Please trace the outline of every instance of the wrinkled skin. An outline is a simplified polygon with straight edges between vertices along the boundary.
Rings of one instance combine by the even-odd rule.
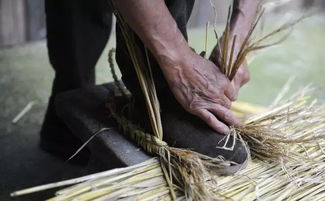
[[[239,125],[240,123],[233,115],[230,110],[231,102],[237,99],[239,88],[249,81],[249,75],[246,63],[241,67],[231,82],[223,75],[215,64],[208,60],[193,52],[188,45],[167,8],[163,0],[158,0],[154,1],[148,0],[113,0],[125,20],[136,33],[154,56],[163,72],[171,90],[182,107],[189,112],[199,117],[207,123],[211,128],[220,133],[229,133],[228,125]],[[232,34],[237,34],[240,41],[244,38],[254,18],[260,0],[235,0],[234,16],[232,16],[231,29]],[[240,46],[240,42],[235,47]]]
[[[231,82],[231,87],[233,90],[234,94],[229,95],[233,98],[230,99],[233,101],[237,100],[238,95],[240,88],[249,82],[250,78],[250,74],[248,68],[247,63],[245,63],[241,66],[240,66],[234,78]]]
[[[242,78],[237,77],[238,82],[232,84],[219,69],[217,66],[210,61],[191,51],[183,56],[188,59],[181,59],[179,63],[175,63],[171,61],[165,61],[164,69],[169,69],[164,71],[163,71],[171,90],[182,107],[189,112],[199,117],[215,130],[222,133],[228,133],[229,129],[227,125],[239,125],[240,123],[233,115],[230,111],[231,106],[231,102],[237,94],[237,84],[243,83]],[[232,95],[232,97],[228,96],[226,92]]]

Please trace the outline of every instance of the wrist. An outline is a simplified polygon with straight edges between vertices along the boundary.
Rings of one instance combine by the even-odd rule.
[[[173,66],[180,66],[180,64],[192,51],[188,45],[187,42],[183,36],[177,28],[176,33],[170,35],[173,37],[167,37],[165,36],[162,38],[155,37],[155,39],[151,41],[152,46],[151,50],[159,65],[164,71],[167,67],[167,69]]]
[[[246,10],[252,8],[256,8],[260,6],[262,4],[262,0],[234,0],[234,1],[233,5],[234,9],[239,9]]]
[[[238,41],[243,41],[246,36],[246,35],[251,28],[256,19],[257,16],[261,6],[261,0],[235,0],[234,3],[233,13],[231,19],[231,23],[230,34],[232,38],[235,34],[237,37]]]
[[[242,24],[251,24],[255,19],[257,14],[260,9],[262,2],[261,4],[261,0],[235,0],[234,3],[232,21],[232,23],[237,23],[235,22]]]

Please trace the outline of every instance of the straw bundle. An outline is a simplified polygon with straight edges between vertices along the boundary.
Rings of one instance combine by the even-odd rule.
[[[188,150],[168,146],[163,140],[163,136],[162,125],[160,117],[160,110],[153,77],[152,76],[151,68],[148,54],[142,55],[142,52],[137,43],[136,37],[124,21],[121,15],[116,10],[115,14],[119,23],[130,56],[140,85],[144,96],[153,133],[152,135],[144,132],[134,124],[117,111],[115,111],[116,107],[112,105],[113,101],[109,101],[108,108],[113,116],[122,128],[122,130],[126,133],[140,146],[150,153],[156,154],[160,157],[161,167],[170,190],[171,197],[175,200],[177,196],[173,186],[177,185],[177,188],[182,189],[184,194],[187,199],[202,200],[221,200],[219,195],[208,190],[206,180],[211,178],[210,172],[218,172],[223,168],[232,164],[228,162],[224,162],[221,158],[213,158]]]
[[[215,194],[207,190],[209,184],[205,181],[209,180],[223,168],[227,168],[231,164],[225,162],[220,158],[212,158],[192,151],[170,147],[163,140],[163,134],[160,116],[159,102],[157,98],[155,86],[148,55],[146,50],[146,55],[143,55],[136,41],[135,36],[123,19],[119,12],[115,11],[123,35],[141,87],[142,91],[144,95],[150,121],[152,127],[153,135],[145,133],[138,128],[130,121],[116,111],[114,105],[107,105],[112,115],[123,129],[123,131],[129,134],[134,141],[148,152],[156,154],[160,157],[161,166],[168,185],[169,185],[172,198],[176,200],[176,194],[173,186],[176,185],[182,190],[187,199],[202,200],[218,200],[222,198],[219,194]],[[232,81],[239,67],[241,66],[249,52],[271,46],[274,44],[264,45],[260,44],[273,35],[288,28],[292,27],[293,24],[287,24],[265,36],[255,42],[250,41],[252,34],[256,27],[259,20],[263,13],[262,11],[252,26],[244,40],[241,44],[239,51],[235,53],[236,34],[231,42],[230,40],[230,24],[231,8],[230,8],[222,45],[217,45],[219,56],[216,62],[227,77]],[[245,131],[244,129],[234,129],[233,135],[239,135]],[[228,49],[230,45],[232,41],[231,49]],[[229,58],[227,54],[230,51]],[[277,145],[273,142],[276,148]],[[113,101],[109,101],[111,104]]]
[[[211,180],[206,179],[208,190],[218,194],[220,198],[232,200],[325,200],[325,186],[323,182],[325,178],[325,140],[323,136],[325,132],[325,108],[307,95],[305,89],[296,95],[285,101],[280,102],[271,108],[264,110],[261,114],[255,115],[246,121],[246,125],[259,125],[280,131],[269,136],[263,135],[263,138],[246,135],[245,132],[240,135],[244,138],[251,138],[250,142],[257,141],[251,147],[253,158],[246,169],[239,172],[233,176],[221,177],[214,174]],[[111,170],[75,179],[69,180],[21,191],[12,195],[18,195],[66,185],[78,184],[56,192],[56,197],[49,200],[172,200],[169,187],[166,181],[158,158],[154,158],[140,164],[130,167]],[[260,156],[258,150],[253,149],[259,145],[262,149],[261,140],[276,140],[276,143],[282,143],[281,147],[285,148],[280,154],[268,161],[265,156]],[[251,106],[245,106],[245,104],[237,104],[234,110],[243,114],[262,110]],[[182,190],[174,186],[177,200],[186,200]],[[284,150],[288,151],[286,156]]]
[[[239,173],[234,177],[218,177],[218,171],[232,164],[219,158],[211,158],[192,151],[170,147],[163,141],[163,134],[160,117],[159,103],[156,93],[147,53],[143,56],[134,36],[117,11],[117,17],[146,102],[152,128],[153,134],[147,134],[117,111],[112,103],[108,104],[109,111],[125,132],[142,147],[147,151],[158,155],[159,159],[153,159],[133,167],[114,170],[92,175],[88,177],[79,179],[62,182],[61,184],[81,183],[58,192],[56,197],[50,200],[212,200],[243,199],[252,200],[261,198],[268,200],[276,198],[280,200],[287,199],[299,199],[308,193],[319,198],[324,198],[324,185],[320,183],[324,176],[323,168],[325,167],[323,146],[325,122],[323,106],[317,106],[315,101],[310,102],[304,94],[297,95],[286,101],[247,121],[244,127],[234,128],[230,134],[235,136],[247,143],[256,162],[246,170]],[[278,32],[290,28],[295,23],[289,23],[253,43],[250,39],[261,15],[257,19],[242,44],[238,53],[233,52],[236,41],[236,36],[231,40],[229,36],[229,19],[227,23],[224,41],[216,47],[220,55],[216,61],[227,77],[232,80],[248,53],[271,45],[261,45],[262,42]],[[56,187],[61,185],[56,183],[42,188]],[[122,94],[126,95],[124,89],[117,85]]]
[[[317,142],[325,139],[324,126],[324,106],[314,106],[318,103],[316,100],[311,102],[309,101],[310,97],[298,96],[289,100],[278,107],[272,109],[267,112],[248,121],[246,123],[242,128],[236,128],[236,132],[240,134],[245,142],[248,142],[252,155],[262,160],[270,162],[289,162],[303,160],[312,160],[299,152],[305,153],[304,145],[307,144]],[[301,151],[297,151],[299,146]]]

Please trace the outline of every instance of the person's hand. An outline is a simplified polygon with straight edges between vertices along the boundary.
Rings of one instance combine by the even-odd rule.
[[[234,0],[233,10],[230,25],[230,40],[231,42],[236,34],[237,38],[236,43],[234,46],[234,57],[238,54],[239,50],[242,46],[242,44],[245,40],[255,20],[258,13],[261,8],[262,1],[256,0]],[[231,82],[232,90],[226,92],[231,101],[235,101],[237,99],[239,90],[241,87],[249,81],[250,77],[246,61],[239,68],[235,76]],[[216,45],[211,54],[210,59],[213,63],[218,64],[219,54],[218,45]],[[221,48],[224,41],[225,36],[222,36],[220,40]],[[228,44],[228,47],[232,47],[232,43]],[[230,55],[230,50],[227,54]]]
[[[230,101],[236,101],[238,96],[239,91],[242,86],[249,82],[250,78],[250,74],[248,68],[246,60],[239,68],[236,73],[232,81],[231,80],[230,90],[228,90],[225,92],[227,96],[228,98],[229,96]],[[209,60],[210,60],[215,64],[217,65],[219,56],[218,45],[216,45],[211,54]],[[235,51],[235,53],[236,55],[238,51]]]
[[[238,93],[234,90],[243,84],[245,79],[239,78],[234,78],[234,83],[232,87],[230,82],[211,61],[209,61],[194,53],[190,48],[163,0],[153,2],[145,0],[114,0],[115,5],[125,20],[132,29],[136,33],[158,62],[172,91],[179,102],[187,111],[200,117],[215,130],[222,133],[228,133],[229,129],[227,125],[237,125],[239,123],[229,110],[231,103],[235,96],[231,96]],[[251,23],[258,7],[253,5],[257,5],[262,1],[256,0],[236,0],[234,15],[239,17],[232,17],[232,31],[235,33],[242,33],[238,35],[239,42],[245,36],[245,32]]]
[[[160,64],[171,90],[182,107],[189,112],[199,117],[203,120],[216,131],[220,133],[229,133],[229,129],[228,125],[239,125],[240,123],[230,111],[231,103],[230,97],[227,96],[226,91],[229,94],[235,94],[237,83],[232,86],[229,80],[220,71],[218,67],[214,65],[211,61],[207,60],[190,50],[183,54],[178,62],[172,61],[167,58],[160,60]]]
[[[236,74],[231,82],[231,89],[225,92],[231,101],[236,101],[237,99],[240,88],[250,81],[250,75],[247,64],[246,62],[240,66]]]

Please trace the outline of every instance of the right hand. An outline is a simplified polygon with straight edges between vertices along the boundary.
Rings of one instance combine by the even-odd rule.
[[[226,94],[231,94],[231,90],[234,90],[228,78],[221,72],[217,66],[210,61],[202,57],[191,50],[181,56],[178,62],[172,61],[167,58],[162,58],[159,62],[171,90],[182,107],[189,112],[199,117],[217,132],[226,134],[229,133],[229,129],[228,125],[240,125],[240,123],[230,111],[231,103],[230,98]]]

